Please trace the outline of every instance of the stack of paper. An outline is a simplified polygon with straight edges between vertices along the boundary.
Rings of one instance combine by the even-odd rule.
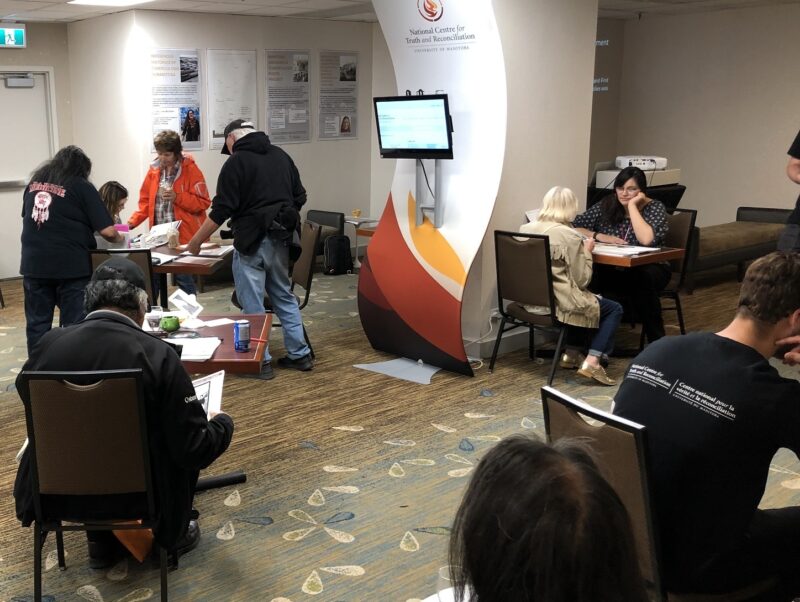
[[[201,337],[203,338],[185,339],[169,339],[170,343],[182,346],[181,360],[198,361],[204,361],[210,359],[221,342],[219,338],[215,337]]]
[[[597,243],[594,247],[593,254],[608,255],[624,257],[629,256],[633,256],[658,251],[661,249],[658,247],[649,247],[629,245],[618,245],[602,243]]]

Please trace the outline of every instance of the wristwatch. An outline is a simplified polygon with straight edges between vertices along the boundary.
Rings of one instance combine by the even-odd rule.
[[[593,231],[592,239],[596,241],[598,241],[598,234],[599,234],[596,230],[594,233]]]

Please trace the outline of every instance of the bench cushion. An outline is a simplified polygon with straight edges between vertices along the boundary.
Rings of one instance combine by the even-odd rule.
[[[699,246],[697,254],[698,258],[725,252],[735,249],[742,249],[773,241],[777,242],[780,235],[785,226],[781,224],[739,221],[700,228]]]

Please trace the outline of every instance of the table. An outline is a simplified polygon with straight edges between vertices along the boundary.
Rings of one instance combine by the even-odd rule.
[[[353,267],[357,269],[361,267],[361,262],[359,261],[358,250],[358,238],[361,233],[361,226],[367,224],[374,224],[378,223],[379,219],[363,216],[356,217],[350,216],[345,218],[345,222],[352,225],[355,231],[355,255],[353,263]]]
[[[621,256],[593,253],[593,260],[595,264],[604,265],[609,265],[627,268],[653,263],[676,260],[684,257],[686,249],[662,247],[659,251],[650,252],[632,256]]]
[[[150,249],[151,252],[180,257],[165,264],[152,265],[152,272],[159,275],[160,281],[160,305],[166,309],[168,308],[167,274],[188,274],[200,276],[211,275],[232,261],[232,250],[221,257],[191,256],[181,256],[182,251],[164,245]]]
[[[272,325],[272,314],[236,314],[232,315],[218,314],[204,314],[199,318],[206,322],[223,318],[229,318],[233,320],[250,320],[250,351],[241,354],[233,350],[233,324],[224,324],[220,326],[208,326],[198,329],[201,337],[218,337],[221,341],[211,358],[202,362],[198,361],[184,360],[183,365],[190,374],[210,374],[219,370],[223,370],[236,374],[258,374],[261,370],[261,360],[264,356],[264,348],[267,343],[253,343],[253,339],[269,340],[269,332]]]

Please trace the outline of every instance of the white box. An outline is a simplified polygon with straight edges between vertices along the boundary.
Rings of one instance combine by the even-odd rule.
[[[643,170],[647,179],[648,186],[655,186],[671,184],[676,184],[680,182],[681,171],[680,168],[674,168],[662,170]],[[614,180],[621,170],[602,170],[597,172],[595,187],[612,189]]]

